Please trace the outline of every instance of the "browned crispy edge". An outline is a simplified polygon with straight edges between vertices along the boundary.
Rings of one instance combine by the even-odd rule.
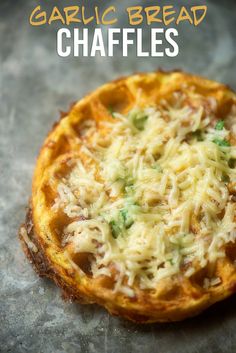
[[[55,282],[58,287],[62,289],[62,295],[63,299],[68,300],[75,301],[75,300],[83,304],[88,304],[92,302],[78,295],[78,293],[74,291],[72,287],[68,286],[57,273],[50,264],[40,244],[37,239],[37,235],[35,234],[33,222],[32,217],[32,211],[31,204],[29,204],[26,215],[25,223],[21,225],[20,230],[24,227],[30,240],[37,248],[37,252],[33,251],[27,244],[22,236],[21,231],[19,231],[19,236],[22,247],[24,252],[35,271],[40,277],[45,277],[49,278]]]

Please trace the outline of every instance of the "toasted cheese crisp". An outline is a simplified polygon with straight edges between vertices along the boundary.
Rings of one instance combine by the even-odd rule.
[[[75,104],[48,136],[40,153],[33,180],[32,203],[28,218],[27,238],[25,232],[21,237],[28,255],[32,258],[39,272],[54,279],[69,297],[103,305],[112,313],[139,322],[172,321],[195,315],[210,305],[230,295],[236,289],[236,201],[236,95],[224,85],[198,77],[178,72],[168,73],[159,72],[131,76],[105,85]],[[37,248],[38,252],[32,252],[32,244]]]

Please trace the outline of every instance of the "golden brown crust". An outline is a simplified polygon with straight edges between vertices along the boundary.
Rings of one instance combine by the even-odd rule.
[[[199,77],[178,72],[159,72],[149,74],[140,74],[116,80],[103,86],[72,106],[69,112],[62,115],[60,121],[55,125],[45,141],[39,155],[33,180],[32,197],[32,204],[29,209],[24,227],[28,236],[22,236],[22,227],[20,237],[25,253],[39,275],[51,278],[63,291],[65,298],[85,303],[97,303],[105,307],[112,314],[122,316],[133,321],[143,323],[162,321],[177,321],[197,314],[214,303],[231,295],[236,290],[236,271],[233,263],[235,259],[226,258],[218,261],[215,272],[224,279],[223,284],[213,288],[204,289],[202,281],[205,275],[201,273],[190,279],[179,278],[172,281],[169,279],[165,280],[154,294],[150,291],[135,288],[135,297],[131,298],[120,293],[113,293],[111,284],[106,282],[106,278],[93,279],[72,265],[63,252],[55,229],[62,226],[62,222],[67,221],[62,217],[59,224],[52,221],[54,225],[39,222],[50,208],[53,197],[48,181],[58,162],[62,163],[73,154],[80,154],[76,140],[79,132],[78,124],[84,119],[91,117],[98,122],[103,118],[94,114],[100,110],[105,111],[104,107],[108,107],[110,103],[119,111],[124,112],[128,111],[133,103],[137,90],[141,88],[144,93],[143,98],[143,104],[155,102],[173,91],[178,90],[185,85],[189,87],[193,86],[201,93],[215,98],[222,109],[236,99],[234,93],[225,86]]]
[[[50,264],[39,242],[35,233],[32,218],[32,209],[30,204],[27,211],[26,215],[25,224],[22,225],[19,232],[19,237],[24,251],[29,261],[32,265],[36,273],[41,277],[47,277],[51,279],[61,288],[62,292],[63,298],[67,300],[75,300],[83,304],[88,304],[92,302],[86,300],[86,298],[79,297],[78,293],[74,292],[72,287],[69,287],[57,273]],[[36,248],[32,249],[22,235],[22,231],[26,231],[29,240],[34,244]]]

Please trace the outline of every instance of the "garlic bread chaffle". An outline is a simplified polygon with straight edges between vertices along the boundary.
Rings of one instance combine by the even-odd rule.
[[[63,290],[66,297],[86,303],[97,303],[107,308],[110,313],[122,316],[136,322],[174,321],[195,315],[212,304],[232,294],[236,289],[236,146],[236,94],[224,85],[195,76],[177,72],[166,73],[158,72],[130,76],[104,85],[75,104],[53,129],[48,136],[39,155],[33,180],[32,199],[25,225],[20,228],[20,236],[24,249],[39,274],[52,278]]]

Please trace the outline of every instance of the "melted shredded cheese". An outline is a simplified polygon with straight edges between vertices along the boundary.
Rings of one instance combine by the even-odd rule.
[[[199,269],[225,255],[224,247],[227,243],[235,241],[235,205],[228,189],[228,182],[236,183],[236,170],[229,167],[229,161],[236,156],[235,147],[229,145],[228,141],[230,132],[224,126],[220,129],[214,128],[217,121],[213,113],[217,105],[213,98],[208,99],[192,93],[191,102],[197,101],[197,108],[182,96],[174,93],[175,104],[164,102],[156,107],[147,107],[143,109],[136,107],[125,116],[118,113],[113,113],[113,121],[101,121],[99,129],[88,132],[89,138],[84,143],[83,151],[89,161],[86,165],[79,161],[70,173],[58,186],[58,196],[53,207],[55,211],[60,207],[71,219],[71,223],[64,230],[64,243],[72,246],[75,253],[84,252],[93,254],[92,271],[94,278],[101,275],[112,276],[112,268],[117,269],[115,290],[123,292],[128,295],[134,295],[131,287],[136,284],[141,288],[148,289],[155,288],[160,279],[181,273],[185,276],[190,277]],[[212,282],[207,279],[206,287]]]

